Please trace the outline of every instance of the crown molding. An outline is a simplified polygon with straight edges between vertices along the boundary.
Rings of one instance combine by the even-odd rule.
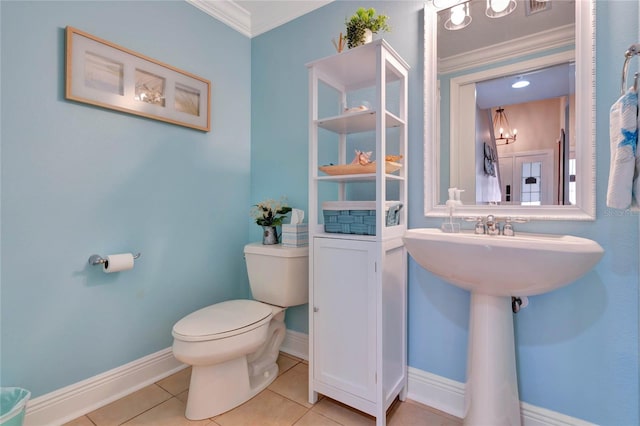
[[[248,37],[252,37],[251,20],[251,13],[233,1],[194,0],[186,0],[186,2],[197,8],[220,21],[229,26],[235,30]]]
[[[260,2],[235,0],[184,0],[188,3],[234,29],[244,35],[251,38],[266,32],[297,18],[329,3],[334,0],[297,0]]]
[[[484,48],[444,58],[439,58],[438,65],[438,74],[447,74],[481,66],[509,59],[515,57],[534,54],[556,48],[570,46],[575,44],[575,24],[567,25],[515,39]]]

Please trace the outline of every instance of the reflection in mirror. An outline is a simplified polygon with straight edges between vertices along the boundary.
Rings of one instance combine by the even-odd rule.
[[[594,167],[593,150],[593,4],[588,1],[518,1],[515,10],[506,17],[488,19],[484,12],[485,2],[474,0],[467,3],[470,19],[454,16],[451,8],[437,11],[431,2],[425,8],[425,215],[443,216],[448,187],[462,187],[464,207],[456,211],[461,215],[482,215],[490,211],[494,214],[545,219],[569,219],[592,220],[595,214],[593,172]],[[452,21],[469,23],[457,30],[446,30],[444,24]],[[511,87],[516,82],[522,85],[525,80],[530,84],[520,88]],[[498,124],[499,119],[506,119],[508,123]]]
[[[451,101],[452,116],[456,117],[457,123],[451,124],[458,127],[449,134],[456,138],[448,141],[457,155],[451,157],[449,177],[443,176],[442,180],[449,187],[467,188],[463,201],[467,204],[561,205],[575,203],[575,195],[575,176],[569,174],[569,166],[575,163],[574,117],[575,101],[575,67],[573,61],[480,81],[481,77],[467,76],[464,83],[454,78],[450,82],[457,87],[451,92],[459,94]],[[541,169],[539,178],[533,184],[526,183],[528,167],[532,164],[539,164]],[[457,125],[460,123],[475,123],[475,126]],[[529,83],[524,88],[512,88],[525,83]],[[471,104],[475,108],[464,108]]]

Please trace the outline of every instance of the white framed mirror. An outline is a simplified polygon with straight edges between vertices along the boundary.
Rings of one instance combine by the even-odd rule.
[[[490,214],[542,220],[595,220],[595,27],[595,5],[593,0],[559,1],[517,1],[518,5],[510,18],[517,21],[508,28],[506,17],[485,19],[482,0],[470,0],[471,21],[469,27],[445,34],[444,24],[450,15],[450,9],[438,10],[430,0],[424,7],[424,212],[426,217],[442,217],[448,214],[445,203],[449,186],[463,189],[463,205],[456,208],[456,216],[484,216]],[[529,99],[512,95],[492,84],[542,77],[543,81],[532,89],[537,97]],[[517,132],[516,141],[501,139],[496,123],[498,109],[502,109]],[[438,35],[447,42],[438,51]],[[533,3],[547,9],[532,12]],[[538,119],[535,111],[546,113]]]

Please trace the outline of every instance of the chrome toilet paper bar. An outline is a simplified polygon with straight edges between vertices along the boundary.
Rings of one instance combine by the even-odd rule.
[[[95,255],[91,255],[87,262],[91,265],[101,265],[106,263],[107,259],[102,257],[99,255],[93,254]],[[141,253],[136,253],[138,254],[133,255],[133,259],[138,259],[141,255]]]

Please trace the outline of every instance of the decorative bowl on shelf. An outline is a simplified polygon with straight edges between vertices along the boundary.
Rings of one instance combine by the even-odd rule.
[[[370,105],[369,102],[364,101],[360,101],[350,105],[346,104],[343,105],[343,113],[345,114],[368,111],[370,109]]]
[[[319,166],[319,170],[331,176],[339,175],[358,174],[376,173],[376,163],[372,162],[365,165],[357,164],[331,165]],[[392,173],[398,170],[402,167],[402,164],[391,161],[386,161],[385,166],[385,173]]]

